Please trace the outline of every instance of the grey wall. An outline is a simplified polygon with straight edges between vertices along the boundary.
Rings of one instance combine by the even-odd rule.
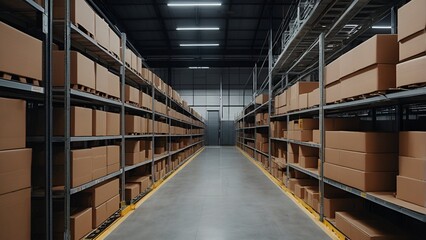
[[[222,145],[233,145],[235,138],[234,127],[233,122],[235,118],[242,110],[245,105],[252,101],[253,87],[251,79],[245,88],[245,84],[249,78],[252,72],[252,68],[223,68],[200,70],[193,70],[185,68],[174,68],[170,69],[154,69],[155,72],[165,81],[178,91],[183,98],[197,111],[205,118],[207,117],[207,110],[220,110],[222,125],[222,131],[221,141]]]

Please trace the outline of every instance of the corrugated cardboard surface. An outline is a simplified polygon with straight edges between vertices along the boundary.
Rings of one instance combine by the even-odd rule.
[[[126,134],[135,133],[140,133],[141,131],[141,117],[139,116],[129,115],[125,115],[125,130]]]
[[[312,91],[313,92],[308,93],[308,107],[311,107],[316,106],[320,104],[320,93],[319,88],[316,89]]]
[[[108,78],[109,72],[106,68],[101,65],[96,63],[96,70],[95,75],[96,73],[95,89],[100,92],[103,93],[108,93],[109,91],[109,87]]]
[[[92,150],[93,161],[92,168],[92,179],[94,180],[101,177],[105,176],[107,173],[107,150],[106,146],[103,146],[99,147],[93,147]]]
[[[72,84],[81,85],[92,89],[96,89],[96,84],[95,63],[91,60],[83,55],[75,51],[70,51],[70,83]],[[53,57],[52,69],[53,71],[53,86],[64,86],[65,81],[64,56],[64,51],[53,51],[52,57]]]
[[[341,86],[340,81],[338,81],[331,84],[325,88],[326,99],[326,103],[333,103],[342,99],[341,92]]]
[[[335,218],[335,213],[338,211],[361,211],[363,208],[363,203],[360,198],[332,198],[324,197],[324,216],[328,218]]]
[[[129,85],[126,85],[125,88],[125,100],[131,102],[135,103],[139,103],[140,99],[139,98],[139,90]]]
[[[399,47],[400,55],[399,60],[402,61],[411,58],[415,56],[420,56],[425,54],[426,52],[426,30],[417,33],[411,36],[403,41],[399,43]]]
[[[399,156],[403,156],[426,159],[426,149],[425,145],[426,141],[426,132],[412,131],[408,131],[410,132],[400,132],[399,135]]]
[[[109,145],[111,146],[106,146],[107,148],[107,165],[112,165],[118,163],[119,163],[120,157],[120,146],[116,145]]]
[[[107,129],[106,120],[106,113],[105,111],[97,110],[93,110],[92,115],[92,128],[93,136],[105,136],[106,134]]]
[[[325,85],[328,85],[339,80],[340,78],[340,62],[339,58],[338,58],[326,66],[324,70],[324,75]]]
[[[0,195],[0,212],[3,214],[0,214],[0,224],[1,228],[0,235],[0,239],[4,239],[25,240],[31,239],[31,188],[27,188],[21,190],[5,194]]]
[[[8,114],[2,114],[0,118],[0,150],[12,149],[25,148],[26,144],[26,101],[14,99],[0,98],[0,112]]]
[[[95,14],[91,7],[87,3],[86,1],[77,0],[73,0],[69,2],[71,6],[70,15],[71,21],[75,24],[77,24],[85,29],[92,34],[95,34]],[[53,19],[63,20],[65,11],[64,8],[64,0],[55,0],[53,7]]]
[[[399,156],[399,175],[403,176],[420,180],[426,181],[426,158],[422,159],[420,158],[416,158],[401,156]]]
[[[75,214],[74,214],[70,217],[71,233],[71,239],[76,240],[81,239],[86,235],[92,230],[92,210],[91,208],[87,208],[83,210]]]
[[[71,185],[72,187],[76,187],[93,180],[92,174],[93,170],[93,158],[92,149],[88,148],[90,149],[71,150]],[[65,177],[61,178],[65,180]]]
[[[326,136],[326,147],[331,148],[352,151],[372,153],[383,153],[396,152],[398,144],[398,137],[395,133],[373,132],[362,132],[340,131],[326,131],[325,138]]]
[[[96,207],[107,201],[119,193],[119,179],[114,179],[94,188],[88,190],[85,192],[90,193],[91,206]]]
[[[317,162],[318,164],[318,157],[306,157],[299,154],[299,165],[304,168],[316,168],[318,167]]]
[[[120,98],[121,94],[120,93],[120,81],[119,76],[116,75],[108,71],[108,78],[107,76],[108,84],[108,90],[107,94],[108,94],[116,98]]]
[[[136,152],[134,153],[125,153],[125,164],[128,166],[134,165],[139,163],[141,162],[140,159],[140,152]]]
[[[120,59],[121,54],[120,49],[120,38],[110,27],[109,30],[109,45],[108,49],[111,51]]]
[[[397,67],[396,86],[398,87],[410,85],[414,84],[425,83],[426,81],[426,68],[423,66],[426,66],[426,56],[421,57],[417,58],[398,64]]]
[[[107,112],[107,136],[115,136],[120,135],[120,114],[117,113]]]
[[[425,16],[426,2],[423,0],[413,0],[398,9],[398,40],[400,41],[422,30],[426,29],[426,14]]]
[[[4,194],[10,192],[16,191],[22,189],[31,187],[31,171],[32,149],[24,149],[8,150],[0,151],[0,194]]]
[[[109,27],[105,20],[96,14],[95,15],[95,38],[100,45],[108,49],[109,45]]]
[[[397,176],[397,198],[410,202],[423,207],[426,207],[426,181],[424,181],[412,178],[401,176]]]
[[[133,199],[140,194],[140,185],[136,183],[126,183],[125,190],[125,198],[127,202],[129,202]]]
[[[0,39],[0,71],[34,79],[42,80],[42,43],[41,41],[15,29],[0,21],[0,31],[2,36]]]

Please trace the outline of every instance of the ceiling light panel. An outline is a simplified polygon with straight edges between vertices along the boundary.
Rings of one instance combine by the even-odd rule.
[[[216,31],[221,29],[218,27],[177,27],[176,30],[179,31],[200,31],[204,30],[209,31]]]
[[[219,43],[188,43],[184,44],[180,44],[181,47],[210,47],[219,46]]]
[[[219,2],[171,2],[167,4],[167,6],[172,7],[217,7],[223,5]]]

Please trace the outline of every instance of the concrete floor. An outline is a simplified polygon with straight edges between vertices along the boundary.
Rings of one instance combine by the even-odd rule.
[[[153,196],[144,203],[106,238],[109,240],[122,239],[182,240],[197,239],[219,240],[232,239],[289,239],[293,240],[326,239],[331,239],[285,195],[254,165],[249,161],[234,147],[207,147],[202,153],[174,177],[157,191]]]

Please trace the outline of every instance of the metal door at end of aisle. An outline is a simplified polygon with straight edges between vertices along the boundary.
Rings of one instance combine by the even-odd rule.
[[[219,142],[220,136],[220,120],[219,111],[217,110],[208,110],[207,113],[207,145],[210,146],[216,146],[220,145],[220,140]]]

